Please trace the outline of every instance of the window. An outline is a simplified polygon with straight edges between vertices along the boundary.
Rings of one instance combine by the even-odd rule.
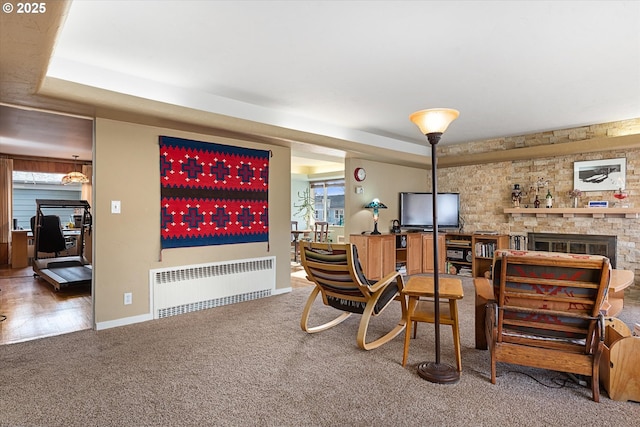
[[[50,173],[41,173],[18,171],[13,171],[13,197],[12,202],[13,214],[13,218],[17,220],[18,229],[23,229],[27,230],[31,229],[30,220],[36,213],[36,199],[47,199],[80,200],[82,188],[80,184],[76,184],[62,185],[60,182],[64,174]],[[73,208],[62,208],[58,209],[47,209],[46,215],[59,215],[61,224],[65,225],[72,220],[72,215],[75,213]]]
[[[331,225],[336,225],[340,226],[344,225],[345,191],[345,183],[344,179],[338,179],[334,180],[318,181],[311,183],[311,188],[314,199],[315,209],[315,221],[326,221]]]

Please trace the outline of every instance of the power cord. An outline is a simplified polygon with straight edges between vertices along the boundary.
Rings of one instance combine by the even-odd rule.
[[[573,375],[568,375],[565,377],[556,377],[551,379],[552,384],[547,384],[543,382],[534,376],[530,374],[524,372],[513,370],[509,370],[500,375],[496,375],[497,379],[508,374],[517,374],[525,376],[530,378],[539,384],[545,387],[553,389],[568,388],[574,389],[580,387],[578,386],[586,387],[587,385],[586,381]],[[475,370],[470,371],[486,376],[488,373]]]
[[[532,379],[542,386],[553,389],[568,388],[574,389],[587,386],[586,381],[582,380],[578,380],[578,378],[569,374],[567,377],[556,377],[551,379],[552,384],[546,384],[537,378],[530,374],[518,371],[508,371],[504,374],[510,374],[510,373],[523,375]]]

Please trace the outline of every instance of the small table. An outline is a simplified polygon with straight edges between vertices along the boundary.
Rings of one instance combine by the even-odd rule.
[[[624,290],[634,283],[634,272],[630,270],[611,269],[611,274],[607,298],[603,304],[602,308],[606,317],[615,317],[622,311],[624,302]]]
[[[411,329],[414,322],[435,323],[434,301],[419,301],[420,297],[434,297],[434,281],[433,277],[425,276],[414,276],[409,279],[402,292],[404,295],[409,297],[406,323],[406,327],[402,366],[405,366],[408,353]],[[440,324],[451,325],[453,334],[455,352],[458,372],[462,370],[461,358],[457,300],[463,298],[462,280],[455,278],[449,278],[439,277],[439,300],[448,300],[448,306],[440,307]]]
[[[299,236],[303,234],[305,235],[309,233],[313,230],[306,229],[308,230],[297,230],[291,229],[291,233],[294,237],[294,262],[298,263],[298,256],[299,240]]]

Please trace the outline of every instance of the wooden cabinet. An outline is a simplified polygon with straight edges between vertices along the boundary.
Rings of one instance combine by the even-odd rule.
[[[409,275],[418,274],[422,272],[422,241],[420,233],[401,233],[395,235],[396,243],[396,257],[395,261],[396,265],[396,269],[404,274]]]
[[[410,275],[433,272],[433,233],[402,233],[398,234],[364,235],[351,234],[349,241],[357,246],[359,258],[365,274],[368,279],[377,280],[396,270],[400,271],[405,275]],[[445,235],[441,233],[438,237],[439,253],[439,273],[445,273]]]
[[[486,272],[490,272],[492,267],[494,253],[496,249],[505,249],[509,247],[509,236],[505,235],[447,233],[445,247],[447,270],[450,274],[457,274],[465,276],[479,277],[483,277]]]
[[[422,234],[422,273],[432,273],[434,270],[434,254],[433,247],[434,240],[433,233],[428,234]],[[444,234],[438,234],[438,267],[439,273],[446,273],[446,266],[445,243],[446,239]]]
[[[11,264],[12,268],[23,268],[29,266],[28,259],[28,232],[25,230],[13,230],[11,238],[12,238],[11,249]]]
[[[366,277],[371,280],[377,280],[394,271],[396,266],[396,256],[395,252],[396,248],[396,236],[389,234],[381,234],[379,235],[350,235],[350,242],[356,245],[359,259]]]

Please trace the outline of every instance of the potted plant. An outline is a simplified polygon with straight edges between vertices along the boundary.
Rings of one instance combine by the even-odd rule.
[[[294,215],[295,216],[302,216],[306,223],[306,227],[310,229],[313,221],[315,212],[314,201],[311,195],[310,189],[308,188],[302,192],[298,192],[298,204],[294,203],[294,207],[298,208]]]

